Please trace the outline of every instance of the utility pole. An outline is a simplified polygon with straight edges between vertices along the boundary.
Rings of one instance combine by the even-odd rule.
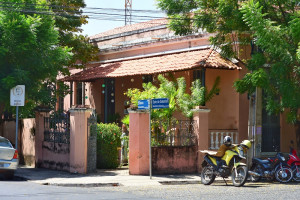
[[[127,25],[131,24],[131,20],[132,8],[132,0],[125,0],[125,25]]]

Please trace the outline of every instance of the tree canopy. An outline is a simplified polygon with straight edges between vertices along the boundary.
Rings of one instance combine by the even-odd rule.
[[[237,42],[242,45],[252,45],[256,51],[252,51],[251,59],[245,61],[247,67],[250,71],[243,78],[234,84],[238,92],[243,93],[247,92],[252,93],[256,87],[263,88],[266,100],[266,108],[269,112],[278,113],[286,109],[288,110],[288,121],[295,123],[299,117],[296,113],[300,107],[300,5],[298,0],[272,0],[268,1],[262,0],[157,0],[159,6],[162,10],[166,11],[170,20],[170,28],[174,30],[176,34],[185,35],[203,30],[215,34],[210,40],[212,45],[221,49],[221,55],[228,57],[237,57],[238,53],[233,47]]]
[[[56,79],[59,74],[69,74],[69,67],[77,66],[79,59],[83,65],[95,57],[97,49],[88,42],[88,38],[76,33],[80,33],[80,26],[86,22],[86,16],[82,16],[81,8],[85,6],[82,0],[73,0],[69,1],[63,0],[2,0],[0,4],[0,97],[0,113],[2,113],[4,107],[8,108],[10,89],[17,85],[25,85],[26,89],[26,109],[21,110],[31,111],[37,105],[52,105],[55,103],[56,87]],[[65,91],[65,86],[61,83],[60,91]]]
[[[90,61],[97,59],[98,48],[90,43],[89,42],[89,37],[85,36],[79,34],[82,32],[81,25],[88,23],[87,20],[88,16],[83,15],[82,9],[86,6],[83,0],[48,0],[48,6],[54,14],[55,25],[58,29],[59,33],[59,39],[60,37],[59,43],[61,46],[65,46],[72,47],[73,56],[68,65],[70,67],[83,67]]]

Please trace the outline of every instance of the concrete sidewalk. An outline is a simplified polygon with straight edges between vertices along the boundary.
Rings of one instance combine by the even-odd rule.
[[[23,178],[29,181],[41,184],[48,185],[64,186],[85,187],[117,186],[146,186],[168,184],[201,184],[201,179],[198,174],[174,175],[153,175],[151,180],[149,176],[135,175],[129,175],[129,171],[128,168],[124,168],[113,170],[97,170],[97,172],[85,175],[47,169],[39,168],[30,168],[22,166],[16,171],[15,176]]]

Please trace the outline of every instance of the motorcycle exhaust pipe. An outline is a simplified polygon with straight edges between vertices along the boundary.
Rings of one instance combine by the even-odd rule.
[[[252,171],[248,171],[248,174],[255,176],[257,176],[261,177],[262,175],[256,172]]]

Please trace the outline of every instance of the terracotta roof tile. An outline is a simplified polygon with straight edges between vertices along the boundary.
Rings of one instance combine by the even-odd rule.
[[[187,70],[199,67],[222,69],[240,69],[239,67],[230,61],[221,57],[219,53],[210,49],[204,49],[200,50],[190,51],[157,56],[115,62],[103,64],[99,66],[88,68],[85,70],[60,80],[65,81],[88,81],[108,77],[122,77],[126,76],[139,75],[154,74],[175,71],[180,71]]]
[[[105,32],[100,33],[90,37],[90,39],[93,39],[107,36],[111,36],[111,35],[123,33],[137,30],[144,29],[157,26],[164,25],[168,24],[168,20],[165,18],[160,18],[162,19],[157,19],[144,22],[128,25],[120,27],[115,28]]]

